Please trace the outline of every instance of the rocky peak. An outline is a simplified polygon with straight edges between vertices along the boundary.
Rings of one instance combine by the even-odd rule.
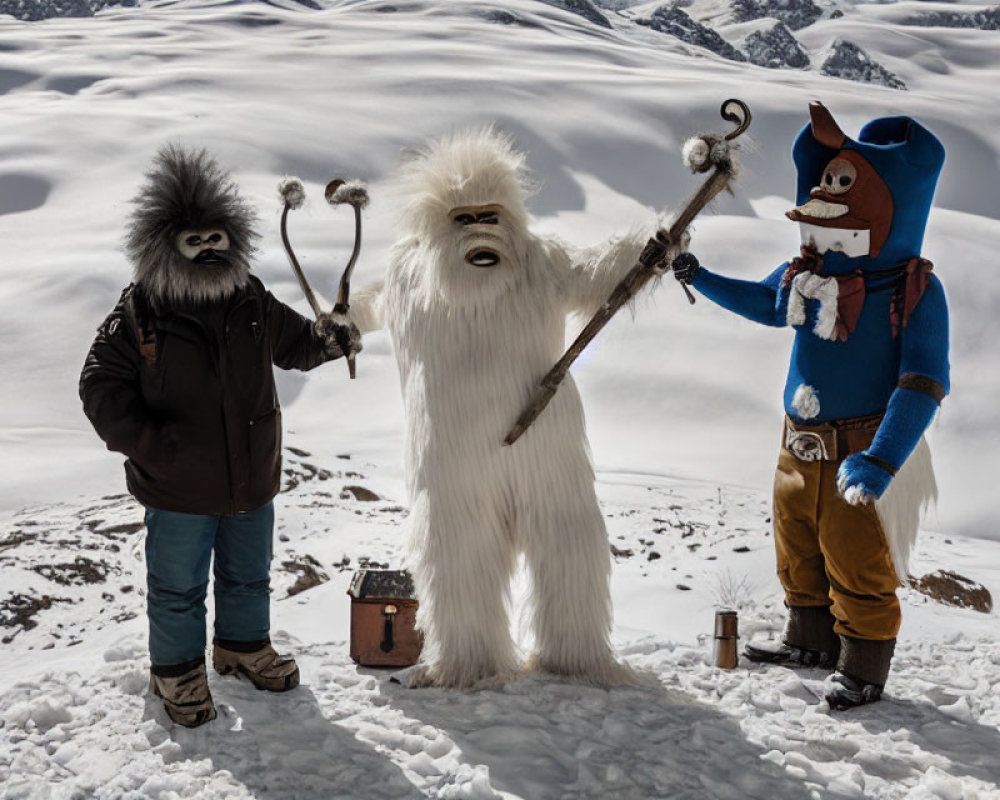
[[[637,20],[638,24],[643,24],[658,32],[668,34],[688,44],[705,48],[727,59],[740,62],[746,62],[746,56],[727,42],[714,30],[697,22],[677,6],[665,5],[655,9],[649,19]]]
[[[799,30],[815,22],[822,14],[822,10],[811,0],[733,0],[732,7],[734,22],[747,22],[764,18],[773,18],[779,20],[792,30]]]
[[[583,17],[594,24],[607,28],[612,28],[611,24],[607,18],[596,6],[591,0],[540,0],[548,5],[560,8]]]
[[[784,23],[778,21],[771,28],[753,32],[744,40],[742,48],[748,59],[753,64],[769,68],[780,68],[785,67],[801,69],[810,65],[809,57]]]
[[[876,84],[896,89],[906,89],[904,82],[895,75],[873,59],[863,50],[854,43],[844,40],[837,40],[834,44],[832,53],[821,66],[820,71],[826,75],[866,83]]]

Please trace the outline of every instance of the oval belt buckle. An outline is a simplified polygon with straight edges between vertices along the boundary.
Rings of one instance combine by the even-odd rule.
[[[796,431],[789,428],[786,440],[786,446],[793,455],[800,460],[807,462],[819,461],[828,459],[828,454],[823,439],[819,434],[809,431]]]

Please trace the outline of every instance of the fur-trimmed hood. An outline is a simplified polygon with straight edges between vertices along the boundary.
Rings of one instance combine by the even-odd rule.
[[[142,186],[133,201],[135,205],[124,242],[125,251],[133,267],[135,281],[156,304],[196,303],[224,298],[247,283],[255,240],[260,237],[255,228],[256,214],[242,197],[232,179],[204,149],[190,150],[174,145],[167,145],[158,152]],[[191,262],[176,249],[175,238],[181,230],[220,226],[226,229],[230,243],[226,265],[208,268]]]

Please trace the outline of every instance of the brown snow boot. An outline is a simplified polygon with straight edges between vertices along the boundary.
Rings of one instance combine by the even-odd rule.
[[[825,696],[832,710],[843,710],[880,701],[888,675],[896,640],[866,640],[842,635],[842,648],[836,671],[832,677],[832,687]]]
[[[837,664],[841,648],[840,637],[832,631],[835,619],[827,606],[789,607],[789,616],[781,641],[752,641],[747,643],[744,652],[748,660],[759,663],[773,663],[789,666],[815,667],[833,669]]]
[[[279,655],[273,648],[269,640],[253,642],[240,642],[216,639],[214,643],[213,656],[213,668],[221,675],[233,674],[246,676],[257,689],[279,692],[291,690],[299,685],[300,675],[297,664],[292,657]]]
[[[150,677],[150,691],[162,699],[168,716],[177,724],[191,728],[197,727],[216,718],[216,710],[208,687],[207,674],[204,658],[178,665],[151,668]]]

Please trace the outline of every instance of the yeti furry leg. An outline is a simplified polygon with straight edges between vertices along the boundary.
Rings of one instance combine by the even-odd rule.
[[[516,561],[512,538],[497,515],[491,515],[471,502],[450,496],[445,504],[425,494],[414,503],[410,519],[414,563],[410,565],[419,602],[417,626],[424,636],[423,654],[409,686],[435,686],[467,689],[502,684],[520,672],[517,649],[511,636],[509,618],[510,580]]]
[[[553,492],[544,501],[527,510],[522,531],[526,559],[532,579],[531,614],[538,654],[530,661],[532,668],[585,684],[606,687],[635,682],[636,678],[630,669],[616,662],[610,642],[612,611],[609,582],[611,567],[609,546],[603,518],[592,488],[588,486],[583,491],[571,491],[561,498]]]

